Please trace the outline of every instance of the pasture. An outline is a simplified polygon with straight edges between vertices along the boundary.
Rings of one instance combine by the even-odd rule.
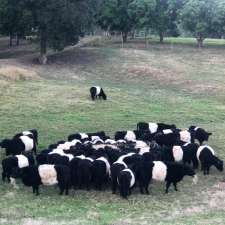
[[[48,66],[39,66],[34,59],[36,48],[27,44],[9,50],[0,43],[0,139],[11,136],[19,131],[34,128],[40,133],[38,150],[43,149],[58,140],[65,139],[70,134],[76,132],[93,132],[103,130],[112,137],[115,131],[120,130],[135,129],[138,121],[147,121],[173,123],[182,128],[186,128],[190,125],[198,125],[213,133],[209,140],[209,144],[214,148],[221,159],[225,159],[225,122],[225,46],[218,44],[209,45],[202,49],[197,48],[191,44],[176,43],[172,45],[169,41],[162,45],[151,42],[146,50],[144,41],[129,41],[122,49],[119,42],[102,41],[98,40],[78,48],[70,48],[61,53],[51,54]],[[175,192],[171,187],[169,194],[164,194],[165,184],[153,182],[150,188],[150,195],[141,195],[138,188],[134,189],[128,201],[121,199],[119,195],[112,195],[109,187],[104,191],[97,191],[71,190],[69,196],[59,196],[58,191],[53,187],[40,187],[40,196],[34,196],[31,189],[20,184],[18,189],[14,189],[10,184],[0,182],[0,224],[35,224],[58,224],[125,224],[224,224],[225,214],[225,191],[224,174],[213,168],[209,176],[203,176],[202,172],[198,171],[199,181],[195,186],[190,178],[186,177],[178,186],[179,192]],[[108,96],[108,100],[92,102],[89,95],[89,88],[92,84],[103,86]],[[23,77],[20,73],[16,78],[12,75],[2,76],[5,67],[14,71],[23,68],[26,72]],[[0,155],[2,160],[4,156],[3,150]]]

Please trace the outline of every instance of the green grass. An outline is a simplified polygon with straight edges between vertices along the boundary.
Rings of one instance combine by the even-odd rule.
[[[128,42],[124,49],[117,48],[116,43],[111,43],[109,47],[86,47],[78,49],[71,49],[59,54],[51,55],[49,65],[41,66],[31,63],[31,57],[18,58],[17,65],[24,66],[36,71],[42,80],[21,81],[17,82],[0,80],[0,137],[10,137],[18,131],[37,127],[40,135],[39,151],[58,140],[65,139],[72,132],[88,132],[103,130],[112,136],[116,130],[135,129],[137,121],[159,121],[177,124],[180,128],[185,128],[192,124],[200,126],[214,133],[208,142],[214,148],[220,158],[224,159],[225,107],[224,70],[225,54],[224,49],[210,48],[200,50],[191,47],[178,45],[173,48],[159,45],[152,45],[148,49],[144,49],[137,44],[131,47]],[[225,204],[224,198],[225,186],[221,181],[223,175],[212,168],[211,174],[205,177],[198,171],[199,181],[197,185],[193,185],[191,179],[187,177],[177,187],[181,190],[177,193],[171,189],[168,195],[164,195],[164,184],[155,183],[151,184],[151,196],[140,195],[136,188],[127,202],[116,195],[112,195],[109,188],[101,192],[71,191],[69,196],[58,196],[58,190],[53,187],[41,187],[39,198],[33,195],[31,189],[19,184],[19,189],[15,190],[10,184],[0,182],[0,224],[125,224],[223,224]],[[98,84],[102,85],[108,94],[108,100],[92,102],[89,96],[89,86]],[[10,59],[7,63],[15,64],[15,60]],[[2,151],[1,158],[5,157]]]
[[[179,37],[178,38],[172,37],[166,37],[164,41],[166,42],[164,43],[179,44],[184,44],[197,45],[197,42],[195,38]],[[225,46],[225,39],[214,39],[206,38],[204,41],[204,45],[209,46]]]

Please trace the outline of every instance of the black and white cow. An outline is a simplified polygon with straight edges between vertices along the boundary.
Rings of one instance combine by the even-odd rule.
[[[15,134],[13,138],[19,138],[21,136],[28,136],[34,139],[34,140],[37,146],[38,144],[38,131],[36,129],[32,129],[30,130],[24,131],[20,133],[17,133],[16,136]]]
[[[164,145],[168,146],[172,146],[178,144],[179,142],[179,133],[167,133],[165,134],[161,133],[157,133],[154,138],[154,139],[158,145],[162,146]]]
[[[120,191],[120,195],[124,198],[127,198],[131,193],[131,188],[134,186],[135,182],[135,175],[133,171],[130,169],[128,168],[121,170],[118,176],[118,183]]]
[[[154,180],[163,182],[164,180],[166,183],[166,191],[164,192],[168,193],[168,190],[171,184],[173,184],[176,191],[177,191],[177,183],[181,181],[185,175],[190,176],[194,176],[195,174],[194,170],[189,167],[189,166],[182,164],[174,162],[167,162],[157,161],[153,161],[154,165],[152,171],[152,179]]]
[[[75,156],[70,162],[71,179],[71,183],[75,189],[78,185],[78,172],[79,174],[78,167],[79,161],[80,161],[86,158],[84,155],[78,155],[80,156]]]
[[[191,132],[187,130],[183,130],[179,131],[179,137],[181,142],[185,143],[189,143],[193,142],[192,139]]]
[[[90,93],[92,100],[94,100],[98,98],[100,99],[102,98],[103,100],[107,100],[107,97],[105,93],[101,87],[99,86],[94,86],[90,88]]]
[[[75,134],[70,134],[68,137],[68,141],[72,141],[77,139],[78,140],[82,141],[83,142],[87,140],[89,140],[89,138],[88,134],[84,133],[73,133]]]
[[[148,131],[150,131],[151,134],[154,134],[163,130],[168,129],[176,129],[176,125],[172,124],[172,125],[161,123],[154,123],[150,122],[150,123],[143,122],[139,122],[137,125],[137,130]]]
[[[105,144],[116,145],[117,142],[115,140],[108,138],[110,139],[106,139],[105,142]]]
[[[36,144],[33,138],[28,136],[24,136],[26,135],[11,139],[5,139],[0,143],[0,147],[6,149],[6,155],[18,155],[22,153],[23,152],[33,151],[36,155]]]
[[[136,140],[136,135],[134,131],[117,131],[115,134],[115,139],[116,141],[121,140],[132,141]]]
[[[162,146],[162,145],[171,146],[176,145],[180,145],[186,143],[191,143],[192,141],[191,133],[189,131],[185,130],[173,129],[175,130],[167,129],[165,131],[164,129],[161,133],[157,133],[154,138],[154,139],[157,143],[158,144]]]
[[[87,133],[87,134],[89,138],[89,140],[92,140],[92,137],[97,137],[97,136],[101,139],[105,141],[105,140],[110,137],[106,136],[105,132],[103,131],[99,131],[97,132]]]
[[[123,155],[118,158],[111,166],[111,172],[112,188],[112,193],[115,194],[117,189],[117,187],[118,181],[117,183],[119,173],[124,169],[128,168],[127,164],[123,161],[129,161],[127,162],[131,161],[126,159],[131,157],[136,154],[134,153],[129,153],[124,155]]]
[[[111,172],[112,186],[112,194],[115,194],[116,192],[117,186],[117,182],[118,176],[120,172],[121,170],[122,172],[122,170],[127,168],[127,165],[122,161],[124,160],[118,160],[112,164],[111,168]]]
[[[71,181],[70,174],[70,168],[64,165],[56,165],[42,164],[44,165],[36,166],[31,166],[20,169],[22,170],[22,181],[24,185],[29,186],[33,188],[33,193],[36,193],[36,195],[39,195],[39,186],[42,184],[47,186],[54,185],[58,184],[60,191],[60,196],[65,190],[65,194],[68,195],[68,191],[70,186],[70,179]]]
[[[2,160],[2,180],[5,181],[6,176],[8,180],[8,183],[12,174],[16,175],[16,177],[19,176],[19,169],[33,165],[35,164],[34,159],[32,155],[30,154],[25,155],[19,154],[21,155],[10,156]]]
[[[78,163],[78,175],[77,173],[78,185],[79,189],[83,187],[86,187],[87,192],[90,188],[90,186],[92,178],[93,173],[93,169],[92,164],[93,166],[94,159],[90,157],[85,157],[85,159],[80,160]]]
[[[149,195],[149,189],[148,191],[149,184],[152,178],[152,169],[154,165],[153,161],[149,160],[147,160],[144,158],[141,160],[135,165],[136,179],[139,185],[141,195],[142,194],[144,194],[143,187],[147,195],[148,193]]]
[[[202,145],[204,141],[208,141],[209,137],[210,136],[213,134],[206,131],[202,128],[195,126],[191,126],[190,125],[189,130],[193,135],[193,138],[199,141],[200,145]]]
[[[97,158],[93,163],[92,167],[93,169],[93,181],[96,189],[101,190],[102,188],[103,183],[108,181],[109,178],[111,173],[110,166],[110,164],[107,158],[102,156],[102,157]]]
[[[194,143],[187,143],[181,146],[176,145],[171,147],[164,148],[164,160],[167,161],[178,162],[182,162],[185,164],[193,164],[193,168],[196,169],[197,169],[198,165],[198,161],[196,155],[199,145]]]
[[[184,164],[188,163],[186,164],[191,164],[192,162],[193,168],[193,169],[197,169],[198,167],[198,160],[196,156],[197,151],[199,147],[200,146],[196,143],[187,143],[181,146],[183,151],[183,162]]]
[[[69,154],[62,155],[55,153],[51,154],[48,154],[47,157],[47,162],[44,164],[60,165],[64,165],[69,166],[70,160],[71,160],[74,158],[68,155],[71,155]]]
[[[201,163],[201,168],[203,171],[203,173],[204,175],[209,174],[210,167],[213,165],[220,171],[223,171],[223,161],[219,159],[219,158],[215,156],[215,152],[214,151],[210,146],[204,145],[205,146],[200,146],[197,151],[197,158]]]

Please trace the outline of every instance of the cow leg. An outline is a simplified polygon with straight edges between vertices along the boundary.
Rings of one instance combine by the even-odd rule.
[[[143,183],[141,182],[139,182],[140,193],[143,194],[144,194],[143,187]]]
[[[62,195],[64,191],[64,187],[61,186],[59,187],[60,189],[59,195]]]
[[[149,195],[149,191],[148,188],[149,184],[148,183],[145,187],[146,194]]]
[[[6,176],[5,172],[2,172],[2,180],[4,183]]]
[[[128,195],[131,195],[131,188],[129,188],[128,193]]]
[[[206,172],[209,176],[209,171],[210,167],[208,166],[207,165]]]
[[[37,192],[36,193],[36,196],[40,195],[39,194],[39,188],[40,187],[36,186],[31,187],[33,188],[33,193]]]
[[[177,187],[177,183],[175,182],[173,182],[174,187],[175,191],[178,191]]]
[[[115,194],[117,189],[117,181],[118,180],[114,179],[112,181],[112,194]]]
[[[197,157],[196,159],[192,159],[193,169],[197,169],[198,167],[198,162]]]
[[[8,183],[10,183],[10,174],[8,172],[7,177]]]
[[[167,181],[166,185],[166,189],[165,193],[168,193],[168,190],[171,184],[172,183]]]

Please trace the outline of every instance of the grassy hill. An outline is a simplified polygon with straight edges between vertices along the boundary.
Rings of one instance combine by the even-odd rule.
[[[135,40],[120,48],[120,43],[105,41],[89,44],[79,48],[71,48],[61,53],[53,54],[49,57],[49,64],[45,66],[38,65],[34,59],[36,55],[36,47],[25,44],[14,49],[1,49],[0,57],[0,139],[11,136],[19,131],[34,128],[38,129],[40,136],[39,150],[60,139],[65,139],[70,134],[76,132],[89,132],[103,130],[111,136],[118,130],[135,129],[138,121],[159,121],[169,123],[175,123],[178,127],[186,128],[190,125],[198,125],[213,133],[209,143],[215,150],[220,158],[225,159],[224,147],[225,119],[225,51],[224,47],[213,46],[198,49],[193,46],[185,45],[182,39],[171,47],[171,43],[161,45],[151,42],[146,50],[144,42]],[[71,190],[69,196],[58,196],[58,190],[53,187],[41,187],[39,197],[33,196],[31,189],[19,184],[19,189],[15,189],[9,184],[0,182],[0,224],[126,224],[224,224],[225,196],[225,185],[222,181],[224,176],[213,168],[209,176],[204,176],[198,170],[199,180],[198,185],[193,185],[190,178],[185,178],[183,182],[178,185],[179,193],[171,189],[168,195],[164,195],[164,184],[155,183],[151,184],[151,192],[149,196],[141,195],[136,187],[128,201],[122,199],[117,195],[112,195],[109,186],[103,192],[93,191]],[[108,95],[108,100],[91,102],[89,94],[90,85],[99,85],[103,87]],[[6,70],[8,75],[1,76]],[[3,150],[0,158],[4,157]]]

